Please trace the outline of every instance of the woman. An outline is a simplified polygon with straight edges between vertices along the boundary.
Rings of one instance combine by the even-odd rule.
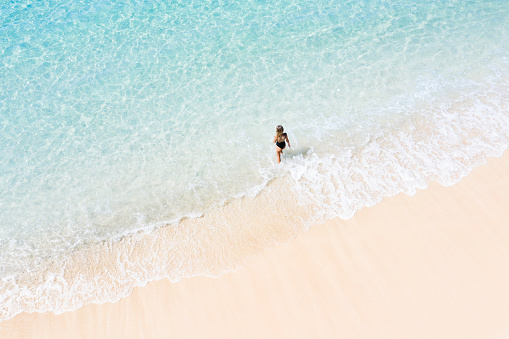
[[[288,146],[291,147],[290,144],[287,134],[288,133],[284,133],[284,129],[282,125],[278,125],[276,128],[276,135],[274,138],[273,142],[277,144],[276,145],[277,159],[279,164],[281,161],[281,155],[283,152],[283,150],[286,146],[286,142],[288,142]]]

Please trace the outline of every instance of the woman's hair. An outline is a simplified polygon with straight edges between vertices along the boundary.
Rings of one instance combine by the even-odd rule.
[[[276,130],[277,138],[279,139],[282,135],[284,131],[284,129],[282,125],[278,125],[276,128]]]

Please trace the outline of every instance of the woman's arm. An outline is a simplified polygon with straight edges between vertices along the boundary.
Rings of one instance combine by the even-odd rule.
[[[277,140],[277,134],[274,138],[273,142],[274,144]]]
[[[287,133],[285,133],[285,138],[287,142],[289,147],[291,148],[290,141],[289,141]]]

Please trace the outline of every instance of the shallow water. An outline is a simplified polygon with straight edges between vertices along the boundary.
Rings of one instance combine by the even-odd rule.
[[[245,233],[240,220],[222,223],[208,218],[194,219],[245,196],[251,197],[268,192],[270,183],[286,183],[282,196],[309,211],[288,233],[334,217],[350,218],[360,208],[378,203],[383,197],[426,187],[430,180],[452,185],[491,156],[498,156],[507,148],[509,132],[509,4],[505,1],[344,1],[336,4],[323,1],[272,2],[251,1],[240,4],[207,1],[154,3],[137,1],[116,2],[71,0],[56,5],[49,1],[6,3],[0,5],[0,257],[0,298],[2,306],[0,319],[6,319],[23,310],[65,310],[92,301],[115,300],[133,286],[166,276],[174,280],[197,274],[217,274],[239,266],[244,256],[226,247],[216,250],[230,253],[227,261],[212,262],[196,270],[197,261],[182,259],[182,264],[166,266],[157,261],[138,262],[135,273],[119,273],[128,288],[95,294],[105,273],[98,269],[87,282],[76,285],[62,262],[84,248],[116,243],[120,238],[167,225],[182,233],[172,240],[182,253],[163,248],[158,255],[193,255],[203,249],[207,227],[230,239]],[[277,165],[272,140],[276,124],[284,124],[293,148],[285,150],[282,165]],[[266,230],[247,238],[266,244],[288,238]],[[93,291],[72,306],[61,301],[79,294],[78,289]],[[50,294],[51,302],[34,305]],[[234,243],[226,241],[217,246],[228,247]]]

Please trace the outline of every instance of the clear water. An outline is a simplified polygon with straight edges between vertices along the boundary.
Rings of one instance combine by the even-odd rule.
[[[432,180],[453,184],[490,156],[500,155],[509,145],[509,2],[500,0],[472,1],[435,0],[431,1],[247,1],[239,3],[216,1],[169,2],[133,1],[40,1],[1,2],[0,7],[0,271],[0,318],[6,319],[21,311],[33,309],[26,300],[37,300],[66,270],[46,266],[81,246],[117,240],[127,235],[167,225],[175,228],[184,217],[198,217],[210,210],[241,197],[258,195],[274,180],[286,179],[301,205],[313,211],[306,223],[314,223],[338,216],[348,219],[360,208],[378,203],[385,196],[406,192],[411,194]],[[277,166],[272,141],[277,123],[285,126],[293,146]],[[28,285],[20,280],[28,273],[32,276]],[[45,309],[65,310],[54,303]],[[149,272],[153,267],[140,267]]]

